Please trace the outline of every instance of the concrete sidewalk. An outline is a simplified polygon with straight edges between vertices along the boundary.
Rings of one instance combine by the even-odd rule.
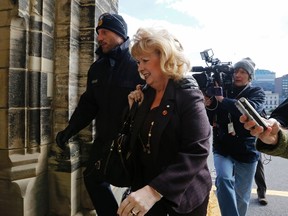
[[[218,203],[217,197],[215,193],[215,188],[213,185],[211,192],[210,191],[210,196],[207,212],[207,216],[221,216],[221,215]]]

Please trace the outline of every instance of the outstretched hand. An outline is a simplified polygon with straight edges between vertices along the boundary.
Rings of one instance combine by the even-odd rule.
[[[261,118],[267,123],[268,126],[266,130],[261,126],[258,126],[254,120],[249,120],[247,116],[246,115],[242,115],[239,120],[240,120],[241,123],[244,123],[244,128],[248,130],[249,130],[251,135],[256,137],[260,139],[263,143],[268,144],[276,144],[278,141],[278,133],[280,129],[280,125],[278,121],[277,120],[272,118],[270,119]]]

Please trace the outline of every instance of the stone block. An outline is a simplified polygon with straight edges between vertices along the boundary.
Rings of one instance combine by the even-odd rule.
[[[57,215],[74,215],[81,210],[81,193],[80,189],[83,182],[81,176],[81,170],[79,169],[71,173],[59,172],[52,170],[49,171],[49,185],[50,191],[49,189],[50,201],[49,199],[50,205],[50,213]]]
[[[93,4],[82,4],[81,7],[81,11],[80,16],[81,14],[81,20],[82,24],[81,27],[86,29],[87,28],[93,28],[95,32],[95,28],[98,22],[99,21],[95,20],[95,5]]]
[[[10,42],[9,65],[12,68],[18,68],[23,69],[27,68],[27,53],[28,51],[26,45],[27,47],[27,32],[25,31],[25,25],[23,24],[24,26],[11,26]],[[24,23],[24,19],[17,19],[17,21],[21,23]],[[38,42],[31,38],[34,44]]]
[[[42,32],[37,31],[32,31],[30,32],[29,49],[29,56],[37,57],[41,57],[42,55],[43,50],[41,48],[43,41],[44,43],[42,36]]]
[[[0,23],[0,27],[7,26],[9,26],[11,21],[11,11],[9,10],[1,10],[0,8],[0,18],[1,16]],[[1,9],[1,5],[0,7]]]
[[[0,189],[1,193],[0,200],[0,209],[1,215],[10,216],[21,216],[25,215],[34,216],[45,215],[48,211],[48,197],[44,195],[48,193],[48,183],[47,172],[42,172],[35,176],[35,171],[33,177],[30,177],[23,171],[29,167],[26,163],[27,168],[23,165],[17,166],[22,163],[21,160],[25,157],[20,158],[18,162],[16,157],[12,157],[12,159],[18,168],[18,174],[12,174],[11,179],[7,178],[5,179],[1,178],[0,183]],[[18,180],[13,180],[14,177],[21,173],[25,176],[18,176]],[[15,172],[12,167],[11,172]],[[28,154],[25,159],[29,158]],[[34,163],[34,171],[36,165]]]
[[[10,179],[10,169],[12,165],[12,163],[9,157],[9,151],[6,146],[4,149],[1,145],[0,148],[0,179],[4,180],[5,179]]]
[[[28,103],[29,101],[29,107],[33,108],[40,107],[40,82],[40,74],[41,73],[37,72],[30,71],[28,74],[28,92],[29,98]]]
[[[28,137],[27,137],[29,141],[28,143],[28,147],[31,148],[40,145],[40,110],[39,108],[37,109],[28,109],[27,112],[28,125],[26,126],[29,128],[28,131]]]
[[[8,180],[0,180],[0,189],[1,193],[0,200],[0,213],[6,216],[23,216],[24,214],[23,210],[24,208],[24,203],[20,188],[18,184],[13,182],[11,182]]]
[[[27,90],[26,76],[27,76],[26,72],[23,70],[16,70],[10,69],[9,78],[9,93],[8,91],[9,99],[9,107],[14,108],[24,108],[25,106],[26,100],[25,102],[26,96],[25,94]]]
[[[53,142],[55,139],[55,138],[52,133],[53,124],[52,115],[53,114],[51,108],[47,108],[45,109],[41,109],[40,114],[40,144],[42,145],[46,145]]]
[[[50,92],[49,94],[49,91],[52,91],[53,93],[53,75],[54,74],[50,73],[41,72],[40,75],[40,83],[41,83],[39,91],[40,97],[40,106],[43,107],[48,108],[46,107],[51,107],[51,99],[53,98],[53,94]],[[49,77],[47,77],[51,75],[51,79],[49,81]],[[51,88],[50,90],[48,89]],[[52,83],[49,83],[50,82]]]
[[[45,34],[43,34],[42,37],[42,47],[43,45],[42,49],[46,51],[44,52],[42,52],[43,58],[49,60],[53,60],[54,54],[54,38]]]
[[[8,70],[6,69],[0,69],[0,100],[0,109],[7,108],[8,108]],[[1,130],[1,126],[0,128]]]
[[[10,109],[8,115],[8,132],[7,130],[8,138],[8,148],[23,149],[25,146],[25,137],[26,139],[25,132],[26,118],[25,109]]]
[[[8,133],[8,110],[6,109],[0,109],[0,149],[7,149],[8,147],[8,135],[7,137]]]
[[[17,0],[2,0],[0,6],[0,10],[8,10],[8,11],[12,9],[13,9],[13,7],[17,4]]]
[[[71,21],[71,0],[60,0],[62,1],[57,1],[55,9],[55,11],[57,15],[57,25],[64,25],[69,26]]]
[[[49,1],[42,1],[43,5],[43,17],[45,17],[46,18],[42,20],[43,22],[43,31],[50,35],[54,37],[55,19],[55,0],[51,0]]]
[[[9,40],[6,40],[1,42],[1,37],[0,40],[0,45],[5,43],[6,45],[2,46],[0,46],[4,48],[0,48],[0,67],[3,68],[8,68],[9,66],[9,54],[8,49],[4,49],[9,47],[4,47],[7,45],[8,42],[9,44]]]

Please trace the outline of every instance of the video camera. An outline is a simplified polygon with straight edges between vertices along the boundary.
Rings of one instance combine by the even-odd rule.
[[[205,60],[207,67],[197,66],[192,67],[192,68],[191,72],[202,72],[200,73],[194,73],[192,74],[193,76],[196,80],[200,88],[206,95],[210,97],[213,96],[218,96],[223,95],[223,89],[228,89],[232,87],[234,69],[232,65],[232,62],[222,62],[217,58],[213,58],[214,54],[212,49],[207,49],[200,53],[202,60]]]

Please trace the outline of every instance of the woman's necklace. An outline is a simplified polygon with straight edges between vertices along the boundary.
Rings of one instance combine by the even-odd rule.
[[[143,152],[149,154],[151,153],[151,144],[152,130],[154,123],[154,122],[153,120],[150,124],[150,125],[147,137],[147,144],[144,144],[144,143],[140,135],[139,134],[140,141],[142,145],[143,149]]]
[[[150,142],[152,142],[152,131],[155,124],[155,120],[157,115],[158,115],[159,106],[158,106],[149,110],[147,114],[144,122],[142,126],[141,132],[139,134],[139,139],[143,149],[143,152],[147,154],[151,154],[151,145],[154,145]]]
[[[149,131],[148,133],[148,137],[146,147],[144,144],[143,147],[144,152],[147,152],[145,153],[150,154],[151,152],[150,143],[152,134],[152,130],[154,123],[154,121],[152,121],[150,125]]]

